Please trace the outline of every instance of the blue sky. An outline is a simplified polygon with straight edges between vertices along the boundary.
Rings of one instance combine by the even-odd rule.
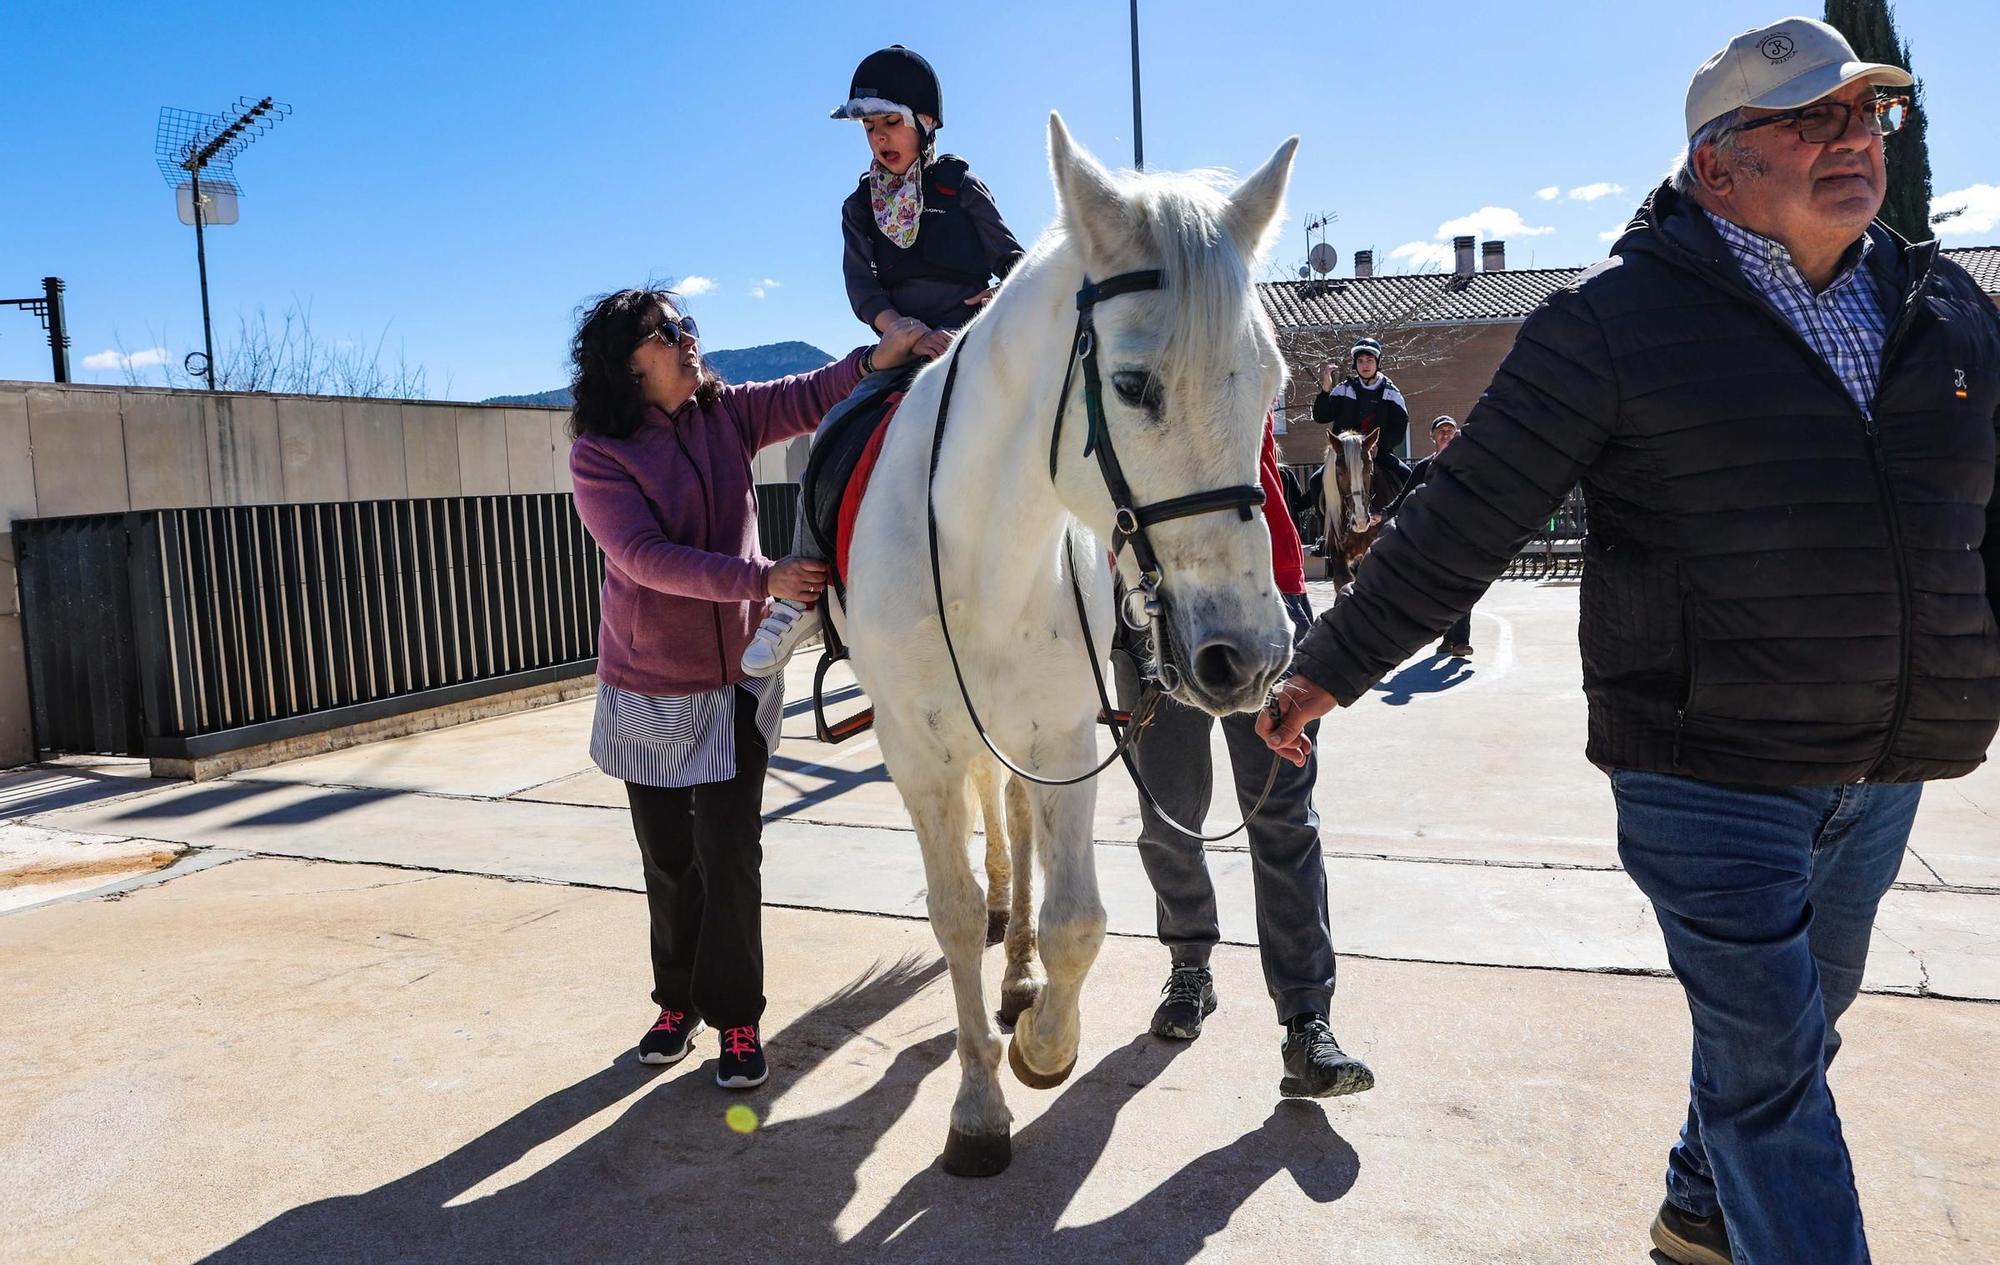
[[[0,295],[29,295],[48,272],[67,278],[77,376],[120,382],[102,353],[162,348],[175,359],[201,341],[192,231],[180,225],[151,151],[161,105],[218,111],[241,95],[274,94],[296,113],[241,159],[242,223],[212,232],[209,270],[219,339],[245,314],[308,306],[320,335],[386,345],[426,368],[432,397],[466,399],[559,386],[578,302],[620,285],[701,277],[692,304],[713,347],[801,338],[837,353],[865,336],[843,300],[837,208],[867,161],[859,127],[827,120],[860,56],[891,41],[924,51],[946,82],[944,146],[969,158],[1024,241],[1038,234],[1053,210],[1043,151],[1046,112],[1060,108],[1080,140],[1110,161],[1132,160],[1125,3],[863,6],[816,3],[489,4],[177,5],[17,0],[0,7],[0,171]],[[1688,75],[1727,38],[1784,10],[1737,0],[1686,0],[1678,5],[1430,3],[1353,5],[1142,0],[1147,165],[1252,169],[1290,132],[1303,136],[1279,264],[1298,264],[1306,213],[1332,209],[1341,262],[1370,247],[1387,268],[1416,266],[1455,231],[1506,238],[1513,267],[1591,261],[1675,154]],[[2000,160],[1991,95],[2000,6],[1989,0],[1922,0],[1898,15],[1927,87],[1936,191],[1974,190],[1947,243],[2000,242]],[[0,378],[46,378],[47,352],[31,316],[0,309]]]

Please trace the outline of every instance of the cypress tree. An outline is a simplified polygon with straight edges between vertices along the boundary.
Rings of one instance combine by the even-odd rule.
[[[1932,186],[1927,144],[1922,80],[1908,90],[1912,109],[1902,129],[1884,142],[1888,189],[1879,218],[1893,230],[1914,242],[1932,238],[1930,223]],[[1826,0],[1824,20],[1845,35],[1861,60],[1895,65],[1907,70],[1912,66],[1907,43],[1898,39],[1889,0]]]

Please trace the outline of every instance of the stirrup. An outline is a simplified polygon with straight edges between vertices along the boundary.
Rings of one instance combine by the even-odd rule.
[[[821,657],[815,670],[812,695],[816,738],[822,743],[838,744],[869,730],[874,726],[875,713],[872,705],[838,722],[829,723],[825,709],[824,681],[832,664],[848,657],[845,649],[836,636],[828,636],[825,640]],[[828,620],[823,626],[831,633],[831,624]]]

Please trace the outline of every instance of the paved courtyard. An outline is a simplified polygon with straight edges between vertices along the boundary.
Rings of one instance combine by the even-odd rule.
[[[1688,1023],[1646,903],[1617,869],[1608,786],[1585,762],[1572,586],[1505,582],[1479,608],[1470,665],[1419,657],[1325,727],[1319,796],[1342,973],[1334,1027],[1381,1078],[1376,1092],[1323,1105],[1278,1101],[1275,1025],[1257,971],[1248,869],[1239,840],[1212,850],[1228,941],[1217,962],[1223,1005],[1200,1042],[1179,1050],[1142,1035],[1165,966],[1135,848],[1136,797],[1120,775],[1102,781],[1095,838],[1112,933],[1085,995],[1085,1045],[1075,1081],[1044,1094],[1011,1083],[1016,1164],[999,1180],[958,1183],[933,1166],[951,1094],[950,999],[923,914],[923,877],[907,821],[868,737],[831,750],[811,741],[804,661],[765,800],[772,1084],[748,1097],[762,1127],[739,1135],[697,1059],[658,1075],[629,1059],[648,1011],[640,874],[621,788],[588,765],[588,700],[298,761],[201,785],[151,780],[127,762],[78,760],[0,778],[0,1106],[0,1188],[16,1192],[4,1260],[951,1260],[1264,1261],[1274,1253],[1353,1262],[1638,1262],[1683,1093]],[[1904,869],[1881,914],[1866,986],[1834,1076],[1880,1263],[2000,1260],[2000,1101],[1989,1072],[2000,1024],[2000,775],[1990,768],[1929,789]]]

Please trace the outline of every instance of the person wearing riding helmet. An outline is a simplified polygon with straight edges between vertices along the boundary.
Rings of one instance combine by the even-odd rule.
[[[1374,497],[1380,503],[1394,497],[1408,483],[1409,469],[1402,460],[1407,443],[1409,421],[1404,397],[1391,379],[1379,371],[1383,352],[1379,340],[1363,336],[1354,343],[1349,354],[1352,372],[1336,384],[1334,380],[1335,363],[1327,360],[1319,368],[1320,391],[1313,402],[1313,420],[1337,433],[1348,430],[1363,434],[1378,433]]]
[[[833,119],[862,122],[873,160],[841,207],[846,288],[854,314],[880,335],[917,333],[917,355],[932,359],[944,354],[956,332],[972,319],[1026,252],[1002,218],[991,193],[960,156],[936,153],[936,133],[944,122],[939,79],[925,58],[899,44],[866,56],[852,75],[848,99],[830,113]],[[778,672],[821,623],[818,607],[777,599],[743,657],[742,670],[758,677]],[[824,552],[806,524],[806,507],[802,503],[792,553],[817,559]],[[886,394],[893,385],[877,380],[859,389]]]

